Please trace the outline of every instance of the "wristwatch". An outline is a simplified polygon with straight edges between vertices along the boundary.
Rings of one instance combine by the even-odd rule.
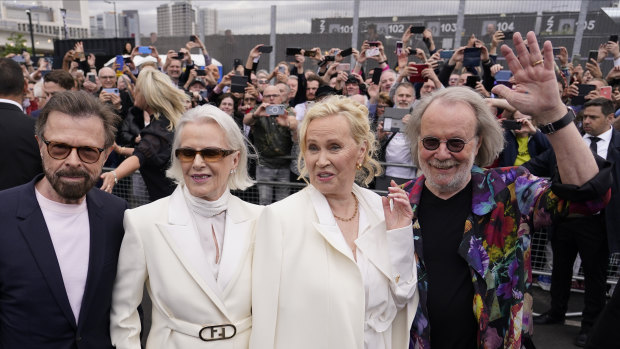
[[[552,134],[570,124],[574,120],[575,116],[574,111],[569,107],[567,113],[560,119],[552,123],[549,123],[545,125],[538,125],[538,127],[543,134]]]

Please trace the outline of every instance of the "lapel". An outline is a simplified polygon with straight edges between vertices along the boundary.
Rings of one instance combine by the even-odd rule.
[[[225,230],[222,255],[219,268],[219,273],[217,283],[220,289],[224,291],[225,297],[231,290],[227,286],[235,284],[232,281],[237,279],[239,275],[243,270],[246,258],[251,258],[250,249],[251,244],[253,227],[255,220],[253,219],[254,215],[243,201],[235,196],[231,196],[229,200],[226,216]]]
[[[78,327],[81,328],[84,321],[87,317],[89,306],[95,302],[94,296],[97,292],[104,262],[105,249],[107,245],[106,238],[104,210],[104,206],[100,199],[96,197],[92,192],[100,189],[93,189],[87,193],[86,198],[88,212],[90,236],[89,257],[89,261],[88,272],[78,320]]]
[[[208,265],[202,249],[198,235],[194,228],[188,207],[183,196],[182,187],[179,185],[170,197],[168,209],[168,220],[167,224],[158,223],[156,224],[160,232],[183,266],[201,288],[227,318],[228,314],[226,307],[222,301],[223,297],[221,290],[212,274],[206,267]]]
[[[612,135],[609,146],[608,147],[607,160],[609,161],[616,162],[620,161],[620,132],[613,130],[612,131]]]
[[[63,313],[73,328],[76,329],[76,321],[68,299],[54,247],[41,210],[36,199],[34,185],[41,179],[42,175],[39,175],[23,189],[18,202],[17,216],[20,221],[18,224],[20,231],[29,247],[36,262],[52,294]]]
[[[310,200],[319,222],[313,220],[313,225],[320,235],[334,248],[345,256],[354,263],[356,263],[351,249],[347,244],[332,215],[326,198],[317,190],[309,184],[307,193],[310,196]]]
[[[354,184],[353,190],[359,201],[360,206],[363,208],[367,218],[369,228],[361,233],[356,241],[356,245],[374,266],[383,273],[388,280],[392,280],[392,270],[387,243],[386,228],[382,205],[377,207],[377,198],[372,194],[367,193],[358,186]],[[363,223],[360,215],[360,225]],[[375,209],[378,207],[380,210]]]

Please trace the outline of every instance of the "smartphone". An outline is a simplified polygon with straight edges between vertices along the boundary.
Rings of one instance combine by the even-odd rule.
[[[124,57],[124,62],[125,64],[130,63],[132,62],[131,57]]]
[[[351,48],[347,48],[347,49],[340,51],[341,58],[342,56],[343,58],[349,56],[353,53],[353,49]]]
[[[286,48],[286,56],[295,56],[297,54],[301,54],[301,48]]]
[[[197,37],[195,35],[191,35],[189,39],[189,41],[193,42],[197,42]]]
[[[324,62],[330,62],[335,61],[335,56],[329,55],[328,56],[324,56]]]
[[[611,94],[612,96],[612,87],[610,86],[604,86],[600,88],[600,96],[604,98],[606,98],[610,100],[612,99]]]
[[[271,53],[273,50],[273,46],[271,46],[263,45],[258,48],[258,51],[261,53]]]
[[[389,108],[385,108],[384,115],[383,123],[383,127],[385,131],[395,132],[400,132],[404,129],[404,125],[402,121],[403,117],[409,113],[409,109]]]
[[[350,63],[339,63],[336,68],[336,71],[350,71]]]
[[[578,90],[578,95],[571,98],[571,105],[576,105],[574,106],[586,104],[585,103],[585,96],[591,92],[592,91],[596,89],[596,86],[587,84],[579,84],[578,86],[577,84]]]
[[[592,63],[591,60],[594,59],[594,61],[597,61],[598,55],[598,51],[596,50],[590,50],[589,52],[588,59],[587,63]]]
[[[89,81],[93,83],[96,83],[96,77],[94,73],[88,73],[87,76]]]
[[[380,42],[378,41],[369,41],[368,44],[370,47],[375,47],[379,46]]]
[[[304,56],[307,57],[314,57],[316,56],[316,52],[314,51],[308,50],[304,50]]]
[[[498,81],[509,81],[509,80],[512,76],[512,72],[509,70],[499,70],[495,75],[495,80]]]
[[[512,31],[505,31],[507,32],[503,32],[504,36],[504,40],[512,40],[513,38],[514,32]]]
[[[576,55],[573,55],[572,59],[571,63],[572,61],[573,66],[577,66],[576,65],[581,63],[581,56],[578,54],[574,54]]]
[[[480,65],[480,60],[481,48],[477,48],[473,47],[475,48],[465,48],[464,52],[463,65],[463,66],[467,67],[471,67],[472,66],[476,67]]]
[[[124,66],[124,59],[122,55],[117,55],[115,61],[117,65],[117,71],[122,71]]]
[[[42,70],[41,73],[42,77],[44,77],[53,70]]]
[[[233,68],[235,69],[240,65],[242,65],[241,60],[242,59],[235,58],[233,61]]]
[[[147,46],[139,46],[138,48],[138,52],[141,54],[151,54],[152,52],[151,48]]]
[[[409,80],[411,83],[424,82],[425,80],[422,76],[422,70],[428,68],[427,64],[423,64],[409,63],[409,66],[415,67],[417,69],[417,73],[412,74],[409,76]]]
[[[265,112],[269,115],[283,115],[285,111],[285,106],[282,104],[276,104],[274,105],[269,105],[265,107]]]
[[[401,41],[397,41],[396,44],[396,53],[397,55],[401,55],[402,54],[403,42]]]
[[[480,76],[474,75],[470,76],[467,76],[466,84],[465,85],[475,90],[477,82],[480,81]]]
[[[285,74],[286,72],[286,67],[281,65],[279,66],[278,67],[278,72],[281,73]]]
[[[519,130],[522,128],[522,124],[519,122],[515,120],[510,120],[504,119],[506,120],[502,120],[502,127],[506,130]]]
[[[381,76],[383,71],[379,68],[375,68],[373,72],[372,79],[372,83],[376,85],[379,85]]]
[[[103,92],[114,94],[118,96],[119,94],[119,89],[117,88],[103,88],[102,91],[105,91]]]
[[[616,42],[617,44],[618,40],[618,35],[610,35],[609,38],[608,42],[609,41]]]
[[[241,92],[241,93],[245,92],[245,88],[247,87],[248,80],[248,76],[236,76],[236,75],[231,77],[231,92]]]
[[[440,58],[445,59],[449,59],[453,56],[454,52],[453,50],[444,50],[440,52]]]
[[[182,60],[184,57],[184,53],[182,52],[178,52],[176,58],[177,59]]]
[[[200,90],[199,92],[200,96],[204,99],[208,99],[208,90]]]
[[[18,63],[25,63],[25,60],[23,56],[21,55],[16,55],[12,57],[13,60]]]
[[[379,48],[377,47],[370,47],[370,48],[366,50],[365,55],[367,57],[372,57],[376,56],[380,54]]]
[[[561,50],[561,48],[557,47],[559,48],[553,48],[553,53],[554,57],[560,54]]]
[[[410,32],[413,34],[419,34],[423,33],[426,28],[424,27],[426,26],[413,26],[411,27],[410,28]]]
[[[197,76],[206,76],[206,70],[202,69],[198,69],[196,70]]]

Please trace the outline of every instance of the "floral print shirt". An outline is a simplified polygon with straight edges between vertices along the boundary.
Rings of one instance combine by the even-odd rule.
[[[474,288],[474,298],[472,302],[472,309],[478,322],[478,347],[486,349],[501,348],[521,348],[524,334],[532,334],[532,297],[529,291],[532,283],[531,256],[531,230],[551,224],[554,219],[576,214],[592,214],[603,208],[606,202],[605,197],[598,200],[575,203],[560,199],[550,190],[551,182],[531,175],[524,167],[508,167],[485,170],[475,165],[472,169],[472,211],[464,224],[463,238],[457,253],[468,263]],[[416,216],[425,178],[422,176],[403,185],[409,196],[413,212],[413,229],[418,276],[419,304],[411,330],[411,348],[430,349],[430,327],[426,305],[428,286],[423,256],[423,244],[420,226]]]

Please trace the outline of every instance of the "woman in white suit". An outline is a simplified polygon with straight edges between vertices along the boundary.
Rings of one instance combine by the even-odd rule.
[[[140,322],[137,307],[141,302],[145,281],[152,303],[152,323],[147,342],[147,348],[247,348],[252,324],[251,309],[251,268],[255,221],[262,208],[245,202],[230,194],[230,189],[245,189],[253,183],[247,175],[247,149],[242,134],[232,118],[213,106],[201,106],[186,112],[178,124],[172,149],[173,159],[168,175],[179,183],[172,195],[141,207],[126,211],[124,222],[126,233],[121,247],[111,309],[111,338],[116,348],[140,348]]]
[[[301,167],[299,172],[308,176],[310,185],[303,190],[265,208],[257,221],[252,283],[253,321],[250,348],[281,349],[295,348],[380,349],[408,349],[409,331],[417,306],[416,275],[410,204],[405,192],[393,184],[385,198],[355,184],[355,179],[368,184],[381,168],[372,157],[375,149],[375,139],[369,128],[367,107],[344,97],[333,96],[309,109],[299,130]]]

